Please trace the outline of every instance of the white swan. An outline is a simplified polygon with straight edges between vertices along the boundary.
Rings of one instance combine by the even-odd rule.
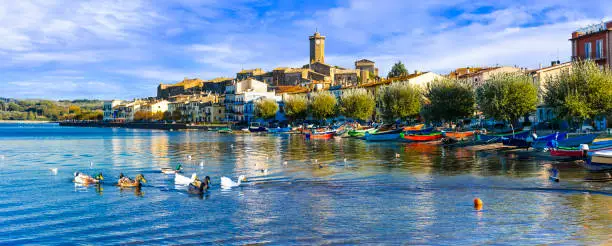
[[[196,173],[193,173],[191,177],[192,178],[189,178],[180,174],[177,173],[175,176],[175,185],[188,185],[193,182],[194,182],[197,177]]]
[[[221,181],[220,183],[222,188],[230,188],[238,186],[240,186],[242,181],[246,181],[247,180],[245,176],[244,175],[240,175],[237,182],[232,181],[230,178],[223,176],[225,177],[221,177]]]

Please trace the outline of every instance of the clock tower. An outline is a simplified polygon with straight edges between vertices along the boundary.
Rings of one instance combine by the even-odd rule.
[[[317,31],[313,34],[314,35],[309,37],[310,43],[310,64],[317,62],[324,63],[324,54],[325,36],[321,36],[319,32]]]

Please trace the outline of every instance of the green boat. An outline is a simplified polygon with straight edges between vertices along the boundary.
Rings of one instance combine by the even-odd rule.
[[[232,133],[232,129],[231,129],[227,127],[222,127],[224,128],[219,128],[218,133]]]
[[[370,128],[368,129],[356,130],[352,130],[348,131],[348,135],[351,137],[364,137],[366,133],[366,132],[372,134],[376,133],[379,130],[374,128]]]

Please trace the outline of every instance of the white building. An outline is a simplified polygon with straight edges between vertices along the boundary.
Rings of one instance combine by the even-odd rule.
[[[103,118],[104,121],[111,121],[115,119],[116,118],[116,114],[114,110],[115,107],[122,103],[122,100],[112,100],[108,101],[104,101],[103,108],[104,113]]]
[[[226,97],[225,101],[226,109],[226,116],[229,121],[248,122],[254,119],[253,112],[254,112],[253,103],[254,100],[264,97],[269,98],[275,98],[275,92],[268,92],[267,84],[263,82],[250,78],[226,87]]]

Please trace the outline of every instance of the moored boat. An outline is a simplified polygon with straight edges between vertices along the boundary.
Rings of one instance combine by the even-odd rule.
[[[403,138],[412,141],[419,142],[434,141],[439,140],[443,138],[443,133],[441,132],[433,132],[435,133],[423,134],[400,134],[403,135]]]
[[[400,133],[404,130],[401,128],[397,129],[396,129],[384,131],[376,131],[378,132],[372,134],[368,133],[366,133],[364,137],[366,141],[394,141],[400,139]]]
[[[283,133],[290,132],[292,129],[290,127],[286,127],[280,128],[282,127],[278,127],[276,128],[269,128],[267,129],[268,133]]]
[[[579,158],[584,157],[584,150],[591,152],[605,150],[612,150],[612,141],[606,141],[598,143],[597,142],[587,146],[587,148],[573,147],[562,147],[549,150],[551,156],[566,157],[572,157]]]
[[[589,134],[585,135],[571,138],[569,138],[559,141],[554,141],[556,140],[551,141],[551,146],[549,146],[555,148],[564,147],[577,147],[582,144],[591,144],[595,139],[598,135],[599,134]]]
[[[305,137],[308,139],[330,139],[334,136],[334,132],[312,132],[310,133],[306,133]]]
[[[416,131],[421,130],[424,126],[424,124],[417,124],[419,125],[409,126],[403,127],[403,131]]]
[[[475,137],[479,140],[485,141],[490,143],[495,142],[501,142],[503,137],[504,138],[511,138],[509,137],[518,138],[525,138],[529,135],[529,131],[527,129],[526,131],[522,131],[514,133],[496,134],[479,134]]]
[[[474,135],[474,131],[466,131],[462,132],[445,132],[446,137],[457,139],[462,139],[473,136]]]
[[[231,129],[227,127],[222,127],[224,128],[220,128],[218,131],[218,133],[224,134],[228,133],[232,133],[232,129]]]
[[[612,168],[612,150],[603,150],[601,151],[597,151],[590,153],[589,153],[585,166],[587,169],[595,171],[604,170],[611,170]]]
[[[360,129],[350,130],[348,131],[348,135],[351,137],[364,137],[366,133],[370,133],[371,134],[376,133],[378,130],[374,128],[368,128],[366,129]]]
[[[249,131],[252,132],[263,132],[267,131],[267,129],[259,124],[258,122],[252,122],[248,128]]]
[[[542,148],[542,146],[546,146],[549,141],[556,140],[554,141],[564,140],[567,134],[566,132],[559,132],[540,137],[534,134],[534,136],[528,136],[524,138],[520,137],[511,137],[502,139],[503,144],[507,146],[527,147]]]

